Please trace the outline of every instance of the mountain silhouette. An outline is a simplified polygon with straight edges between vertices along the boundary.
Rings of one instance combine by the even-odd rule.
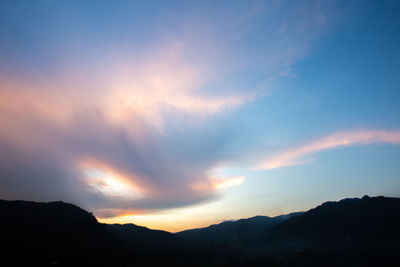
[[[376,197],[372,198],[365,196],[361,199],[344,199],[338,202],[327,202],[296,217],[294,217],[271,228],[266,231],[263,237],[264,243],[274,243],[275,241],[283,243],[290,244],[292,248],[301,249],[310,248],[322,250],[334,249],[340,247],[343,249],[388,249],[396,247],[400,236],[399,226],[400,224],[400,199],[396,198]]]
[[[186,240],[190,240],[191,243],[201,246],[208,246],[217,247],[234,245],[237,246],[241,246],[257,241],[262,234],[269,228],[294,216],[302,214],[302,212],[288,214],[275,217],[261,216],[257,216],[246,219],[242,219],[233,221],[226,221],[219,224],[216,224],[203,228],[192,229],[179,232],[176,235]]]
[[[131,243],[133,242],[137,244],[158,245],[170,244],[177,241],[176,236],[171,233],[165,231],[159,230],[152,230],[148,228],[131,224],[113,224],[107,225],[106,223],[105,227],[106,231],[114,234],[120,239],[126,242]]]
[[[132,224],[102,224],[90,213],[74,205],[62,202],[41,203],[25,201],[12,201],[0,200],[0,209],[1,262],[8,266],[34,265],[83,266],[400,266],[400,247],[398,243],[400,236],[400,198],[366,197],[360,198],[346,199],[336,202],[326,202],[315,208],[308,211],[274,217],[260,216],[234,221],[229,221],[203,228],[187,230],[174,234],[163,231],[150,229]]]
[[[56,202],[42,203],[23,201],[8,201],[0,200],[0,213],[2,217],[0,221],[1,237],[3,245],[2,253],[7,257],[10,262],[16,265],[22,265],[35,263],[48,264],[56,264],[62,262],[71,264],[75,262],[80,262],[83,264],[88,261],[93,262],[102,262],[104,256],[94,257],[94,251],[104,252],[108,250],[112,237],[107,235],[103,225],[99,224],[94,216],[90,213],[74,205],[62,202]]]

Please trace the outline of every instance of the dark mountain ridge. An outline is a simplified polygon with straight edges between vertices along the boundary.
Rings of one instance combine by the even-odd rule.
[[[366,197],[360,198],[346,199],[336,202],[326,202],[315,208],[303,213],[296,213],[274,217],[260,216],[234,221],[229,221],[203,228],[187,230],[174,234],[168,232],[150,229],[132,224],[118,225],[107,225],[99,223],[92,214],[74,205],[62,202],[39,203],[24,201],[10,201],[0,200],[0,233],[2,244],[1,259],[8,266],[34,265],[89,266],[206,266],[369,266],[398,266],[400,262],[400,247],[398,243],[400,236],[400,198],[374,197]]]
[[[304,249],[308,248],[319,249],[335,249],[339,247],[346,249],[353,248],[362,249],[383,249],[387,250],[396,246],[400,236],[399,226],[400,224],[400,198],[376,197],[371,197],[365,196],[361,199],[355,198],[350,198],[335,202],[332,201],[326,202],[317,207],[268,229],[263,236],[264,243],[275,243],[275,242],[296,244],[297,249]]]
[[[269,228],[292,217],[302,214],[302,211],[274,217],[262,216],[257,216],[245,219],[226,221],[203,228],[190,229],[176,233],[176,235],[186,240],[190,240],[192,244],[195,244],[201,246],[219,246],[234,245],[238,246],[254,242]]]
[[[176,240],[176,237],[171,233],[166,231],[158,230],[153,230],[146,227],[138,226],[134,224],[104,224],[106,231],[115,234],[119,238],[127,242],[131,242],[132,240],[137,243],[158,245],[167,244]]]

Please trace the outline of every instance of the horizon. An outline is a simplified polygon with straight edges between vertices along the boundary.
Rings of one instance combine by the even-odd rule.
[[[122,224],[120,225],[129,224],[133,224],[141,227],[145,227],[151,230],[159,230],[166,231],[172,233],[177,233],[189,230],[201,229],[220,224],[226,222],[235,222],[241,220],[245,220],[257,217],[266,217],[273,218],[292,214],[297,213],[304,213],[321,205],[328,202],[339,202],[343,200],[352,199],[363,199],[364,197],[373,198],[379,197],[392,198],[400,198],[399,196],[390,196],[374,195],[376,196],[362,195],[364,196],[347,197],[339,199],[330,200],[326,200],[314,206],[307,208],[303,210],[296,210],[288,212],[277,214],[272,215],[268,214],[255,214],[248,217],[243,217],[222,219],[214,222],[210,224],[204,223],[191,226],[191,228],[182,228],[182,225],[175,227],[170,227],[166,228],[164,220],[155,221],[154,223],[149,223],[149,221],[145,220],[146,225],[140,224],[141,220],[136,216],[123,216],[121,220],[116,220],[113,218],[109,219],[99,218],[96,217],[96,220],[101,223],[108,224]]]
[[[150,1],[145,3],[134,1],[59,2],[47,1],[6,1],[0,2],[0,199],[21,199],[43,202],[59,199],[91,211],[100,223],[131,223],[149,228],[176,232],[259,215],[271,217],[310,209],[324,202],[367,195],[400,197],[400,43],[400,1],[327,1],[305,0],[300,2],[280,0],[272,1]]]
[[[175,233],[183,232],[183,231],[199,229],[206,228],[211,226],[220,224],[226,222],[235,222],[241,220],[246,220],[251,219],[257,217],[265,217],[272,218],[289,215],[297,213],[304,213],[312,209],[316,208],[325,203],[332,202],[339,202],[343,200],[352,199],[362,199],[366,197],[371,198],[383,197],[388,198],[400,198],[397,196],[384,196],[378,195],[374,196],[364,195],[359,197],[346,198],[331,200],[327,200],[307,209],[303,210],[292,211],[288,213],[284,213],[275,215],[263,214],[256,214],[252,216],[243,218],[235,218],[227,219],[215,222],[211,224],[195,226],[196,227],[190,228],[180,229],[171,231],[166,229],[153,228],[150,226],[142,225],[134,223],[135,222],[134,218],[132,219],[128,219],[126,224],[134,224],[138,226],[149,228],[151,230],[161,230],[169,232],[174,234]],[[113,224],[112,219],[109,223],[107,220],[103,220],[96,217],[97,220],[101,223],[109,224]],[[116,224],[124,224],[122,220],[122,222],[116,222]],[[163,227],[162,222],[159,226]]]
[[[127,224],[132,224],[141,227],[147,228],[151,230],[159,230],[168,232],[173,234],[182,232],[190,230],[203,229],[212,226],[227,222],[236,222],[242,220],[246,220],[258,217],[276,218],[278,217],[290,215],[300,213],[302,214],[319,207],[326,203],[330,203],[335,202],[337,203],[346,200],[361,200],[367,198],[387,198],[385,199],[392,198],[400,198],[395,196],[384,196],[380,195],[374,196],[364,195],[361,197],[354,197],[350,198],[348,197],[340,199],[332,200],[327,200],[315,206],[309,208],[305,210],[300,210],[271,216],[266,214],[259,214],[244,218],[227,219],[211,224],[192,228],[182,229],[175,231],[170,231],[165,229],[153,228],[149,226],[133,223],[134,220],[130,220],[128,219],[126,223],[122,222],[103,222],[97,218],[90,210],[84,210],[94,216],[99,223],[111,225],[116,224],[122,225]],[[5,201],[12,201],[10,202],[16,201],[29,202],[42,204],[57,203],[69,204],[81,209],[78,205],[60,200],[56,201],[42,202],[38,202],[27,200],[23,200],[19,199],[11,200],[0,199],[0,200]]]

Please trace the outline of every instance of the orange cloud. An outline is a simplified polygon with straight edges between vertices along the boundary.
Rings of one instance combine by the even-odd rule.
[[[332,149],[338,147],[345,147],[357,144],[364,145],[374,143],[379,143],[400,144],[400,131],[371,130],[371,131],[360,130],[360,131],[339,132],[309,143],[270,157],[261,162],[257,168],[258,169],[271,169],[308,163],[312,159],[305,159],[306,156],[325,150]]]
[[[91,159],[87,159],[80,162],[79,164],[82,171],[84,181],[86,182],[90,189],[96,192],[112,198],[121,198],[125,200],[130,200],[139,199],[143,197],[146,193],[144,188],[139,186],[139,184],[134,182],[139,180],[138,178],[131,175],[129,177],[117,171],[111,167],[104,163]]]
[[[234,177],[219,179],[214,179],[212,180],[213,188],[217,190],[225,189],[230,187],[234,187],[239,185],[243,183],[245,179],[245,176],[238,176]]]
[[[137,216],[148,213],[148,211],[146,211],[138,209],[129,209],[125,208],[125,209],[112,208],[106,209],[97,209],[96,212],[96,218],[99,220],[114,220],[117,224],[119,220],[125,218],[123,217],[132,216]]]

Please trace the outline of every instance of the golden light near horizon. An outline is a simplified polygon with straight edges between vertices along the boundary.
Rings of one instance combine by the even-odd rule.
[[[192,228],[197,228],[209,226],[211,224],[223,222],[228,218],[232,220],[250,217],[266,213],[270,216],[280,215],[282,213],[288,213],[293,210],[269,209],[271,210],[254,206],[248,207],[246,211],[239,214],[236,212],[238,211],[231,208],[233,204],[238,208],[242,208],[247,205],[245,203],[237,202],[233,196],[229,194],[238,189],[234,187],[224,188],[225,196],[227,198],[218,198],[216,201],[201,203],[191,206],[179,208],[175,208],[166,210],[142,211],[132,211],[132,212],[113,217],[96,216],[98,221],[102,223],[113,224],[121,224],[132,223],[152,229],[157,229],[172,232],[177,232]]]

